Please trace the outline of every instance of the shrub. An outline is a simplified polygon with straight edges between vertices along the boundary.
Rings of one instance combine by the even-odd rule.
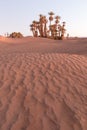
[[[14,32],[12,33],[11,33],[9,37],[12,38],[22,38],[24,36],[19,32]]]

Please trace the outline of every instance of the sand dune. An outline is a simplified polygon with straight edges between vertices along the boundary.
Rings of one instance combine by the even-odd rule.
[[[0,130],[87,130],[87,39],[66,40],[62,41],[56,41],[49,39],[34,38],[30,37],[27,37],[22,39],[3,39],[5,40],[0,39]]]

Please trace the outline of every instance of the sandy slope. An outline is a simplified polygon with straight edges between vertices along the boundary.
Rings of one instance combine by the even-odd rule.
[[[0,39],[0,130],[87,130],[87,40],[85,39],[70,40],[60,41],[56,41],[48,39],[35,38],[29,37],[17,40],[18,39]]]

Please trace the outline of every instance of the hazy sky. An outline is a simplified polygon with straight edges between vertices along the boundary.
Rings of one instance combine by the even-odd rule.
[[[66,25],[67,33],[69,33],[71,37],[72,36],[83,36],[87,37],[87,0],[42,0],[22,0],[0,0],[0,35],[2,35],[6,33],[6,32],[10,33],[15,31],[20,32],[26,36],[27,35],[31,35],[32,33],[30,30],[29,26],[35,18],[35,20],[38,20],[39,18],[39,14],[42,14],[47,16],[48,18],[48,12],[52,11],[57,15],[61,16],[61,22],[64,21],[66,21]]]

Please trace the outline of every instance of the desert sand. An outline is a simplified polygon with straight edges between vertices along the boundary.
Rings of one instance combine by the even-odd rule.
[[[74,39],[70,39],[61,41],[53,40],[49,39],[41,38],[26,37],[21,39],[12,39],[8,38],[0,37],[0,130],[87,130],[87,39],[80,38]]]

